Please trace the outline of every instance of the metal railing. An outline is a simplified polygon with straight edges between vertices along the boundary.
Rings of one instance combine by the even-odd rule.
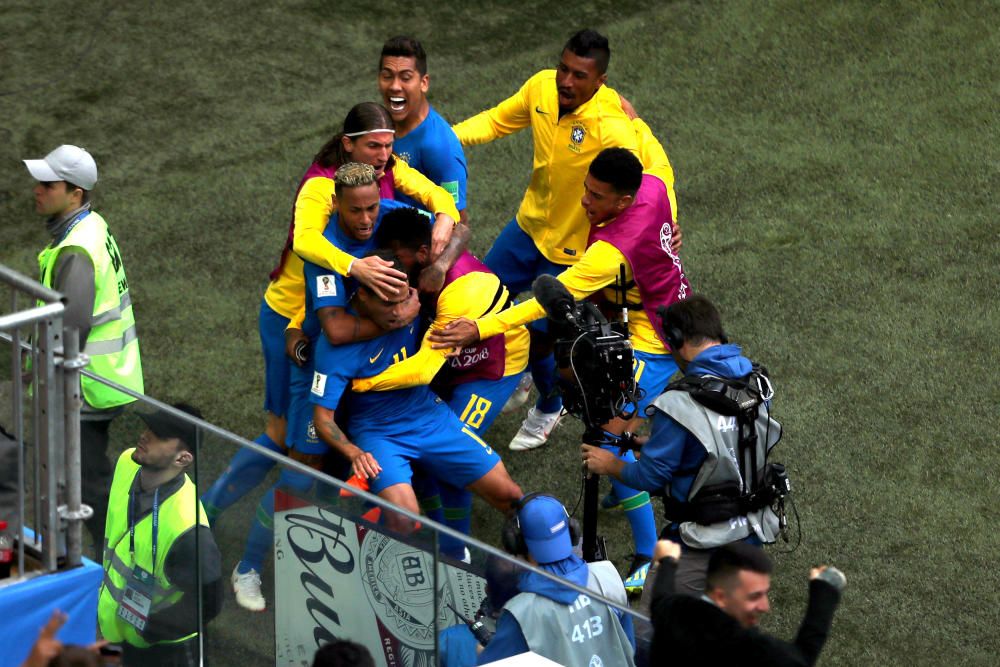
[[[63,326],[64,302],[62,295],[5,266],[0,265],[0,283],[10,287],[10,311],[0,317],[0,339],[10,341],[11,415],[17,452],[17,506],[12,533],[17,542],[17,572],[25,577],[25,547],[29,546],[40,552],[42,572],[50,572],[60,568],[60,556],[65,555],[62,567],[74,567],[81,562],[81,534],[84,511],[81,502],[79,411],[81,406],[79,371],[88,361],[80,354],[78,331]],[[32,452],[32,537],[26,534],[27,456],[29,445]],[[26,434],[26,397],[30,402],[31,430]],[[24,383],[26,373],[31,380]],[[65,554],[62,547],[65,535]]]

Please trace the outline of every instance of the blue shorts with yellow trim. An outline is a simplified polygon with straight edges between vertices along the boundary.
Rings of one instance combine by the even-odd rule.
[[[290,397],[289,391],[290,369],[294,365],[285,352],[285,330],[290,320],[277,313],[262,298],[258,324],[265,365],[265,410],[281,417],[286,416],[289,407]]]
[[[636,415],[645,418],[645,410],[664,390],[671,378],[678,371],[678,366],[670,354],[656,354],[636,350],[634,352],[633,375],[638,385],[645,393],[639,403]]]
[[[485,434],[501,412],[507,401],[515,390],[525,371],[495,380],[476,380],[454,386],[449,396],[443,399],[464,424],[481,436]]]
[[[364,424],[352,421],[350,428],[354,443],[363,450],[372,454],[382,469],[378,476],[369,480],[370,489],[374,494],[396,484],[412,482],[412,464],[418,464],[421,471],[461,489],[483,477],[500,462],[500,457],[474,431],[464,424],[441,402],[433,413],[416,416],[415,422],[393,425]]]

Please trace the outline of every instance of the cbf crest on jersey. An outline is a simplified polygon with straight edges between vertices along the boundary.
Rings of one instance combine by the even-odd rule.
[[[571,143],[567,146],[571,150],[578,153],[581,151],[580,146],[583,142],[587,133],[586,128],[581,124],[574,124],[571,129],[570,135]]]

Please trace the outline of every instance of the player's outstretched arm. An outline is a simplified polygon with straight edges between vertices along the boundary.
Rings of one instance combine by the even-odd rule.
[[[351,442],[335,422],[335,411],[315,404],[313,421],[318,436],[330,447],[350,461],[354,474],[363,479],[368,479],[376,476],[381,472],[381,468],[376,459],[369,453],[365,452]]]
[[[530,100],[536,87],[535,81],[539,74],[525,83],[519,91],[494,107],[469,118],[452,127],[462,146],[466,146],[486,143],[513,133],[531,125],[531,111]]]

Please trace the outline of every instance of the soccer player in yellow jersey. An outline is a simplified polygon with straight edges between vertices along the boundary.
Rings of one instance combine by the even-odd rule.
[[[564,47],[556,70],[544,70],[531,77],[516,94],[453,128],[463,146],[485,143],[530,127],[534,142],[533,168],[530,184],[515,216],[502,231],[484,260],[514,294],[526,291],[537,276],[543,273],[557,275],[580,260],[587,245],[589,226],[579,203],[582,181],[592,160],[606,147],[623,147],[641,156],[647,169],[655,169],[665,184],[675,211],[672,169],[663,150],[648,152],[646,146],[657,143],[643,122],[634,122],[624,110],[618,93],[605,85],[610,54],[607,38],[592,30],[582,30],[573,35]],[[562,402],[556,391],[553,357],[539,354],[544,348],[539,337],[533,334],[531,373],[541,396],[510,445],[513,450],[529,449],[544,444],[560,416]]]
[[[690,293],[690,286],[672,243],[673,219],[666,184],[657,176],[643,172],[642,163],[625,148],[610,148],[601,152],[591,165],[585,178],[580,206],[591,226],[590,244],[578,263],[566,270],[558,278],[575,298],[582,299],[602,291],[615,308],[629,308],[629,329],[635,352],[634,377],[645,394],[637,406],[637,414],[642,415],[646,406],[659,395],[677,368],[664,343],[664,337],[658,326],[657,309],[686,298]],[[428,336],[438,347],[462,347],[543,317],[546,313],[536,299],[532,298],[505,311],[488,315],[474,322],[462,318]],[[630,514],[637,554],[625,586],[633,591],[641,588],[655,541],[655,529],[648,494],[634,490],[615,480],[613,484],[614,497]],[[624,419],[616,419],[604,425],[610,448],[627,426]],[[627,286],[625,302],[621,303],[617,281],[623,269]]]

